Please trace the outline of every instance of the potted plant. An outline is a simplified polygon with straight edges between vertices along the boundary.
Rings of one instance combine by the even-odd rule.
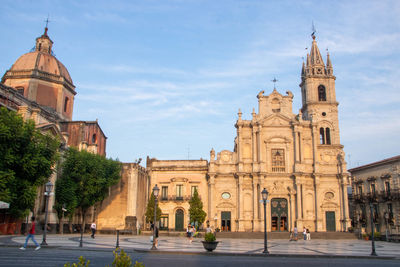
[[[203,246],[206,250],[210,252],[216,249],[217,246],[219,242],[217,241],[215,235],[213,233],[209,232],[210,233],[206,233],[205,236],[204,241],[202,241],[203,245]]]

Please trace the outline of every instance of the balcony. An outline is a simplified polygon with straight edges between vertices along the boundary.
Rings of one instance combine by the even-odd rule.
[[[167,196],[161,196],[159,200],[161,202],[177,202],[190,201],[192,197],[193,196],[188,195],[184,196],[169,195]],[[201,196],[199,195],[200,200],[201,200]]]

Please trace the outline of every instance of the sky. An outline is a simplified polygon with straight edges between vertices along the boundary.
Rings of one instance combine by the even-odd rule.
[[[349,169],[400,154],[400,115],[400,1],[266,1],[163,0],[155,1],[89,1],[1,0],[0,15],[1,56],[0,71],[2,76],[19,57],[34,47],[36,38],[44,33],[45,21],[49,16],[48,34],[54,43],[53,50],[56,56],[67,68],[76,87],[73,120],[98,120],[107,137],[107,156],[128,162],[147,157],[162,159],[208,159],[212,147],[215,151],[232,150],[236,133],[235,124],[239,107],[243,113],[243,119],[251,119],[252,109],[258,106],[256,95],[263,89],[267,96],[274,88],[272,80],[277,77],[276,89],[283,94],[288,90],[294,93],[293,112],[297,114],[301,107],[300,78],[302,61],[311,45],[311,24],[315,25],[318,45],[324,59],[328,48],[336,78],[336,97],[339,104],[340,135]]]

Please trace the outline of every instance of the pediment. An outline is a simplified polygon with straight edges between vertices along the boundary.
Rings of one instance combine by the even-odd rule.
[[[221,203],[216,206],[218,208],[222,208],[220,209],[225,208],[235,208],[235,205],[231,203],[227,202],[223,202]]]
[[[40,130],[42,134],[48,134],[54,137],[57,137],[61,143],[65,143],[66,142],[64,137],[63,135],[57,126],[58,125],[56,125],[52,123],[47,123],[43,124],[40,124],[35,127]]]
[[[264,117],[258,122],[264,126],[289,126],[291,122],[291,119],[281,114],[271,114],[271,115]]]
[[[322,205],[320,207],[323,209],[332,209],[339,208],[338,204],[334,202],[330,201],[324,201]]]

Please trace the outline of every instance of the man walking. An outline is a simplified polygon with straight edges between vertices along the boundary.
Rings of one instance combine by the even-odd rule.
[[[92,222],[90,229],[91,227],[91,233],[92,231],[91,237],[94,238],[95,238],[96,226],[96,224],[94,220],[93,223]]]
[[[39,250],[41,248],[39,244],[36,241],[34,237],[36,224],[35,222],[35,218],[33,215],[31,218],[31,226],[27,237],[25,242],[24,246],[19,249],[24,250],[26,250],[27,244],[30,237],[36,246],[35,250]]]

